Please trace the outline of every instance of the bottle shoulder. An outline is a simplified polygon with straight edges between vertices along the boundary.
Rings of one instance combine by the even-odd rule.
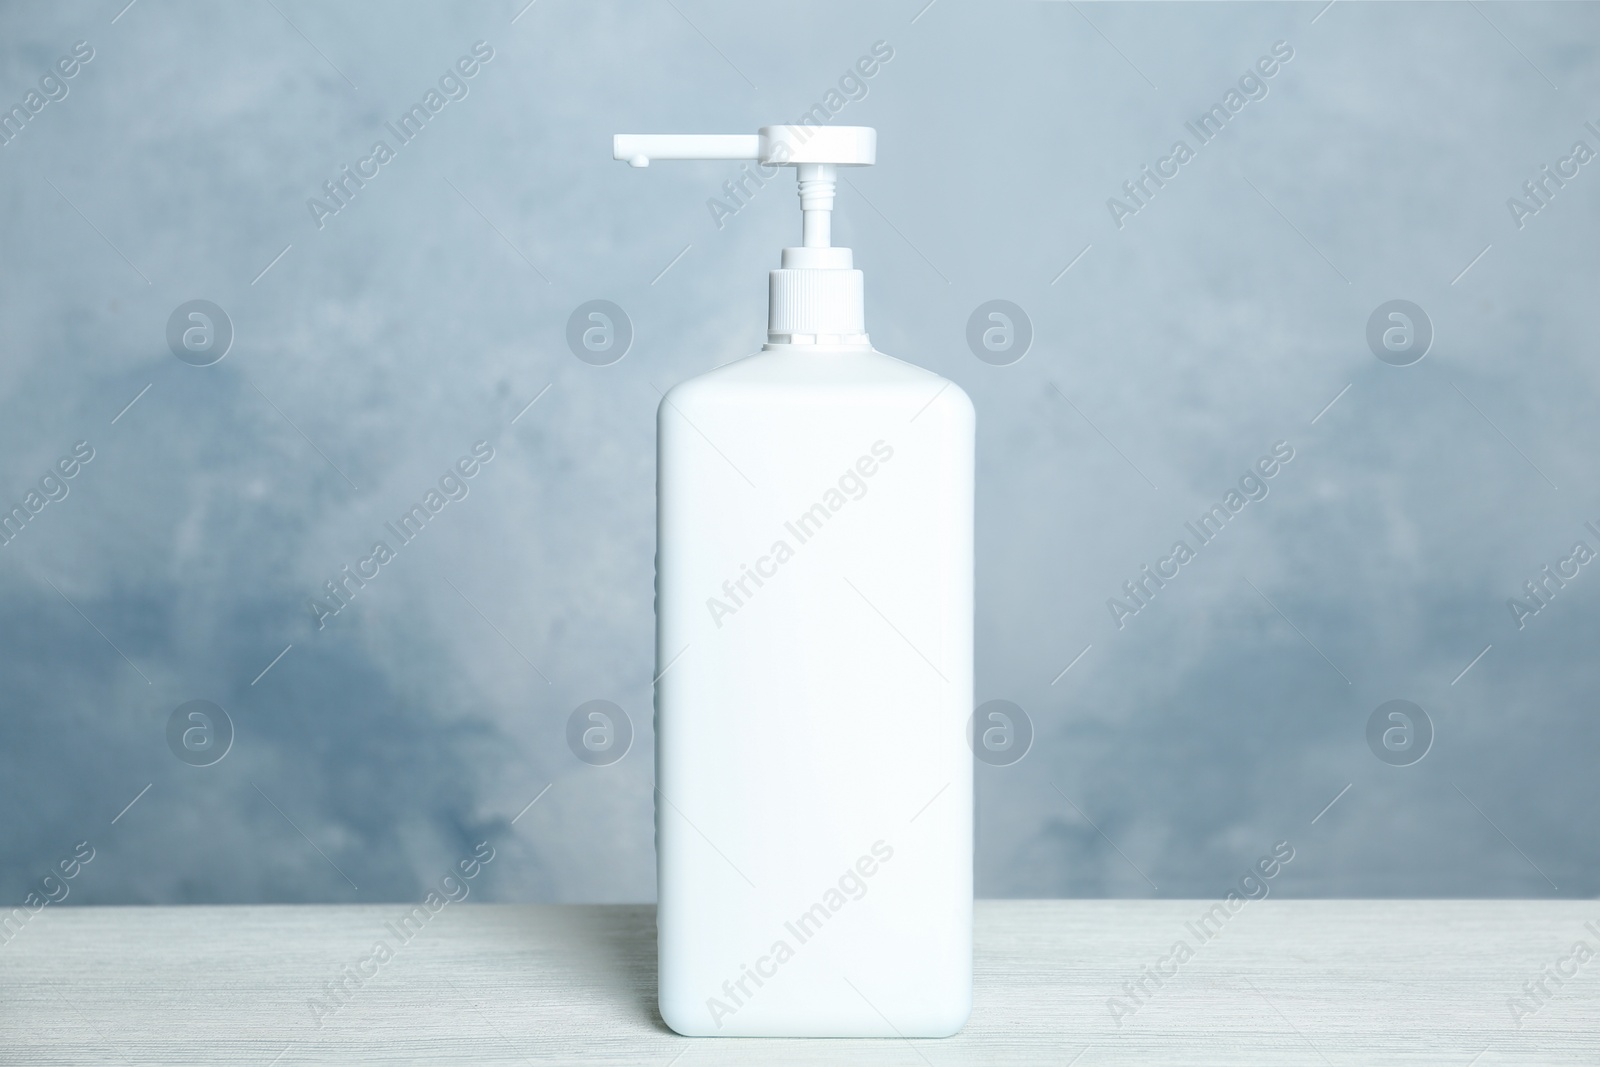
[[[955,408],[954,414],[972,418],[972,402],[958,385],[924,368],[874,350],[829,352],[765,350],[679,383],[667,392],[661,405],[684,409],[721,406],[725,404],[822,404],[873,399],[895,405],[906,403],[943,409]]]

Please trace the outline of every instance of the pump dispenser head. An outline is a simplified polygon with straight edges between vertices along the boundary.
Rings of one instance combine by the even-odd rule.
[[[789,165],[796,169],[802,212],[802,244],[783,249],[780,269],[769,272],[768,344],[869,345],[864,323],[864,275],[853,267],[851,250],[831,245],[831,219],[839,166],[872,166],[876,155],[876,130],[870,127],[783,125],[762,127],[757,135],[619,134],[614,136],[614,158],[637,168],[647,167],[652,160],[745,160],[757,162],[760,170]]]

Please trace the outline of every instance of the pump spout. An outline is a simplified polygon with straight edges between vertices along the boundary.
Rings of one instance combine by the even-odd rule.
[[[802,212],[802,238],[800,246],[783,248],[780,268],[769,273],[768,345],[869,346],[865,328],[862,272],[853,268],[851,249],[832,246],[831,223],[840,166],[872,166],[876,157],[876,131],[870,127],[785,125],[761,127],[757,135],[621,134],[614,136],[613,158],[644,168],[654,159],[752,160],[765,167],[794,166]]]
[[[675,134],[615,134],[613,141],[613,157],[637,168],[647,167],[652,160],[750,160],[768,167],[792,165],[796,169],[803,216],[802,248],[826,248],[831,246],[831,219],[839,166],[869,166],[876,162],[876,130],[867,127],[787,125],[762,127],[756,135]]]
[[[627,162],[634,168],[647,167],[652,159],[667,160],[755,160],[760,158],[760,135],[724,135],[620,134],[614,136],[614,159]]]

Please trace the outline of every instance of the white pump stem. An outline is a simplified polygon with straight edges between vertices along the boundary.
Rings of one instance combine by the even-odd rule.
[[[802,245],[807,248],[818,247],[826,248],[831,246],[831,213],[834,205],[836,185],[836,165],[828,162],[797,165],[798,184],[803,214],[802,233]]]

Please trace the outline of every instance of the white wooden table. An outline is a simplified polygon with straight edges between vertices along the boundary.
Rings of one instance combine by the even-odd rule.
[[[405,943],[389,930],[407,908],[401,905],[166,908],[47,908],[0,950],[0,1064],[547,1064],[924,1064],[1423,1064],[1600,1064],[1600,955],[1581,964],[1568,956],[1580,939],[1600,953],[1600,902],[1430,901],[1267,901],[1249,903],[1203,943],[1191,927],[1214,901],[979,902],[974,1013],[965,1031],[951,1040],[903,1041],[688,1040],[667,1030],[655,1013],[653,908],[646,906],[447,905]],[[1148,967],[1173,970],[1120,1021],[1107,1008]],[[340,1002],[325,993],[346,967],[372,972]],[[363,964],[380,938],[398,947],[391,959]],[[1168,954],[1181,938],[1194,954],[1180,965]],[[1545,973],[1555,967],[1576,973],[1555,983]],[[1511,997],[1530,1010],[1514,1020]]]

